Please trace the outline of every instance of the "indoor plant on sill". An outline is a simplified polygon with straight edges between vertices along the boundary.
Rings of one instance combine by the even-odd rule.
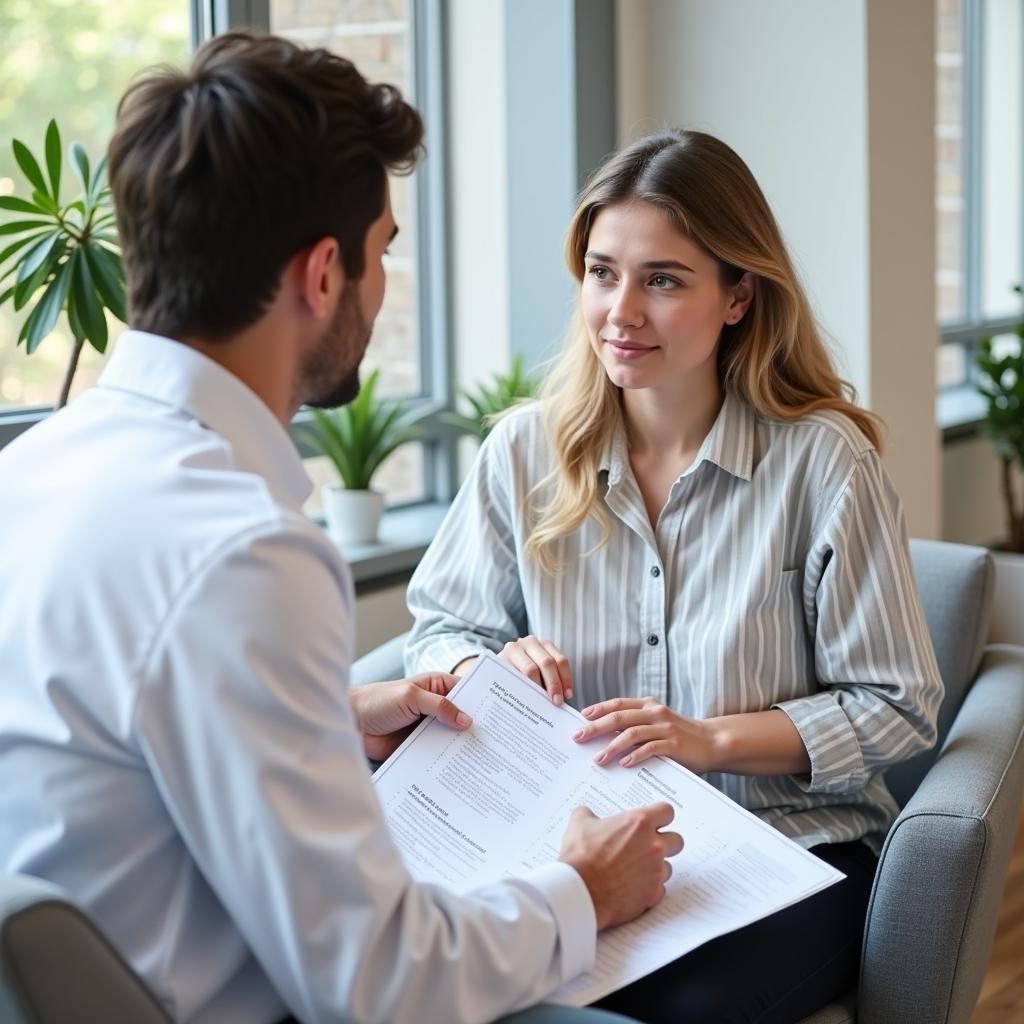
[[[15,344],[25,343],[29,354],[54,330],[60,312],[66,311],[74,342],[56,408],[66,404],[83,345],[87,340],[99,353],[105,352],[108,336],[105,309],[125,323],[124,277],[109,188],[104,181],[105,157],[92,170],[82,145],[74,141],[69,148],[69,161],[83,192],[69,203],[61,204],[62,144],[56,121],[49,121],[44,144],[46,175],[30,149],[17,139],[11,143],[16,161],[32,189],[30,201],[16,196],[0,196],[0,210],[16,216],[0,225],[0,238],[11,236],[15,240],[0,245],[0,305],[11,299],[15,310],[28,310]]]
[[[341,484],[326,484],[322,489],[323,508],[329,534],[338,544],[366,544],[375,542],[384,505],[384,495],[370,488],[372,478],[384,460],[400,446],[421,436],[421,429],[409,420],[401,402],[376,399],[379,370],[374,370],[365,380],[356,399],[343,407],[329,411],[311,409],[316,428],[306,433],[311,446],[331,460],[341,480]]]
[[[1002,463],[1002,484],[1008,530],[1005,551],[1024,553],[1024,501],[1016,492],[1013,467],[1024,468],[1024,321],[1014,328],[1020,342],[1016,350],[1000,356],[995,356],[991,337],[981,340],[975,364],[983,377],[977,388],[988,401],[986,416],[980,431],[990,438]],[[1015,286],[1015,291],[1021,294],[1021,286]]]
[[[440,418],[481,442],[486,438],[500,414],[515,405],[535,397],[538,389],[538,380],[524,372],[523,357],[517,354],[512,361],[511,368],[508,373],[494,373],[491,385],[479,384],[475,392],[463,390],[462,395],[472,409],[472,415],[457,413],[446,413]]]

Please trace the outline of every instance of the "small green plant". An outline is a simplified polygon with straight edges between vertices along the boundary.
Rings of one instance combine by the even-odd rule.
[[[1024,553],[1024,503],[1015,491],[1012,468],[1015,464],[1020,469],[1024,469],[1024,321],[1014,329],[1020,341],[1016,350],[997,357],[994,353],[992,338],[982,338],[975,363],[982,376],[978,389],[987,400],[988,406],[981,431],[993,441],[997,454],[1002,461],[1002,483],[1008,530],[1007,550]],[[1015,291],[1021,294],[1021,286],[1015,286]]]
[[[105,183],[105,156],[91,172],[87,155],[80,144],[72,141],[67,158],[82,188],[81,194],[66,204],[61,203],[62,145],[57,123],[51,119],[46,131],[44,145],[46,176],[31,150],[17,138],[11,143],[16,161],[32,189],[31,199],[0,195],[0,209],[18,217],[0,225],[0,236],[16,236],[0,253],[0,305],[11,300],[15,310],[29,309],[15,343],[24,344],[31,354],[53,330],[62,309],[67,312],[74,343],[56,407],[65,405],[83,346],[87,340],[98,352],[105,352],[108,338],[105,308],[123,323],[126,319],[124,277],[110,192]]]
[[[383,461],[399,447],[422,436],[422,430],[410,419],[401,402],[377,399],[376,392],[380,371],[375,369],[365,380],[356,399],[347,405],[330,411],[311,409],[317,429],[306,432],[307,439],[315,449],[328,457],[334,465],[345,487],[350,490],[369,490],[372,478]]]
[[[481,442],[487,437],[498,415],[518,402],[535,397],[538,389],[537,379],[525,373],[522,356],[516,356],[508,373],[495,373],[490,386],[481,384],[475,392],[462,390],[462,395],[472,408],[473,416],[456,413],[444,413],[442,419],[446,422],[477,438]]]

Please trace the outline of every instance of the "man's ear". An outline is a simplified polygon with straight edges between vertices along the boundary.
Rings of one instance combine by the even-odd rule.
[[[337,302],[336,296],[344,288],[345,279],[344,270],[341,264],[339,244],[334,237],[325,236],[298,255],[297,280],[300,298],[305,304],[314,318],[323,320],[332,314]]]

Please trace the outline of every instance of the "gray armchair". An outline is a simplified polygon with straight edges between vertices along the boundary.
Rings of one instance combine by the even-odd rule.
[[[939,715],[939,746],[888,773],[891,787],[904,808],[886,840],[871,896],[858,991],[808,1017],[800,1024],[839,1024],[856,1020],[864,1024],[967,1024],[979,991],[990,949],[1024,786],[1024,648],[1005,644],[984,649],[993,587],[992,559],[983,549],[915,540],[912,553],[925,612],[947,691]],[[165,1024],[168,1018],[135,975],[89,921],[55,887],[24,877],[0,875],[0,1021],[16,1024],[122,1024]],[[402,636],[355,663],[352,676],[357,683],[402,676]]]
[[[937,747],[889,771],[887,781],[903,809],[886,839],[870,899],[858,991],[804,1019],[800,1024],[920,1024],[968,1022],[982,984],[1015,835],[1024,782],[1024,647],[1001,645],[985,648],[995,579],[992,557],[983,549],[929,541],[911,541],[911,552],[924,610],[946,690],[939,714]],[[397,637],[356,663],[352,676],[357,683],[401,677],[403,637]]]

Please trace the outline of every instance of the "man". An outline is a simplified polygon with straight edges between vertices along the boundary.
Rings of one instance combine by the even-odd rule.
[[[55,880],[81,900],[178,1021],[273,1023],[290,1013],[305,1021],[482,1021],[535,1002],[592,962],[596,929],[630,919],[661,898],[670,856],[681,848],[667,804],[602,820],[581,809],[570,820],[559,861],[525,878],[458,895],[411,881],[382,819],[364,759],[394,749],[403,730],[427,713],[458,729],[469,725],[445,697],[455,679],[437,675],[349,690],[354,604],[349,571],[323,534],[300,513],[310,485],[284,428],[302,403],[327,407],[350,400],[384,289],[382,256],[395,233],[385,172],[411,168],[421,144],[421,120],[390,86],[369,86],[348,61],[269,37],[228,34],[203,46],[188,73],[163,71],[136,84],[124,98],[108,156],[135,330],[123,335],[98,386],[0,452],[0,642],[4,669],[0,731],[0,866]]]

